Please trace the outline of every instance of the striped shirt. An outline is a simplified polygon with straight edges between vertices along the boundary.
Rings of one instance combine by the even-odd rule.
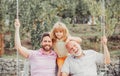
[[[31,76],[56,76],[56,58],[57,56],[55,52],[51,50],[50,54],[45,55],[47,54],[45,54],[43,49],[38,50],[40,51],[32,51],[30,54],[28,60],[29,58],[31,71]]]

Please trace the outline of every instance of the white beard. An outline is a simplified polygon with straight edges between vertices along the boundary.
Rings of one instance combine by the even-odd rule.
[[[74,54],[74,56],[80,56],[82,54],[82,50],[79,50],[78,53]]]

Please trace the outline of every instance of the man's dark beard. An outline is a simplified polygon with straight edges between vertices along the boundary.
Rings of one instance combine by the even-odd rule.
[[[49,51],[53,48],[49,45],[45,45],[41,47],[45,50],[43,51]],[[51,47],[48,49],[44,48],[47,46]]]

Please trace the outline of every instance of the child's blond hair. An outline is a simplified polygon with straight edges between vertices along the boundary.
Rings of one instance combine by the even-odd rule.
[[[69,35],[68,29],[67,28],[65,24],[61,22],[56,22],[58,23],[55,23],[52,30],[51,31],[51,37],[53,44],[56,43],[57,39],[56,34],[55,36],[55,32],[60,31],[64,32],[63,33],[63,35],[62,40],[65,41],[66,41]]]

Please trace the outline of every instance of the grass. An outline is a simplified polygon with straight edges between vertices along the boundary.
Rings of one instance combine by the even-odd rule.
[[[110,53],[112,57],[115,57],[120,56],[120,50],[113,50],[115,51],[111,51]]]

